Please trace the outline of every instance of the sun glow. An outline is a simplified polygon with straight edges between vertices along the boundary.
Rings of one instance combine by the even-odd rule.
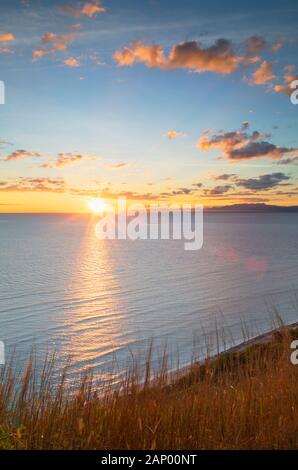
[[[101,215],[105,212],[106,208],[106,204],[104,199],[100,198],[96,198],[88,201],[88,206],[91,212],[92,212],[95,214]]]

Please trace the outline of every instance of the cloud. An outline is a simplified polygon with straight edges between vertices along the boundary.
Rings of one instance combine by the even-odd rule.
[[[211,196],[215,196],[222,195],[230,191],[233,187],[233,186],[228,184],[226,185],[218,185],[211,189],[205,189],[204,191],[204,195]]]
[[[280,164],[285,165],[291,164],[295,164],[298,163],[298,156],[294,157],[292,157],[281,160],[276,163]]]
[[[294,70],[294,65],[290,65],[285,68],[286,72],[283,78],[284,82],[283,84],[277,84],[272,87],[273,90],[278,93],[282,93],[287,96],[290,96],[293,92],[294,89],[291,87],[291,83],[296,80],[298,80],[298,75],[293,74]]]
[[[70,57],[64,60],[64,64],[68,66],[73,68],[77,68],[80,67],[80,63],[78,59],[74,57]]]
[[[59,7],[59,10],[68,15],[75,17],[80,17],[84,15],[88,16],[90,18],[97,14],[102,13],[106,11],[105,7],[101,5],[102,1],[99,1],[95,2],[87,2],[80,8],[75,7],[71,5],[63,5]]]
[[[273,44],[271,48],[272,52],[277,52],[284,46],[286,41],[285,38],[281,38],[279,39]]]
[[[0,139],[0,148],[5,146],[12,145],[13,145],[12,143],[3,139]]]
[[[12,53],[13,51],[7,47],[7,43],[15,40],[14,35],[10,33],[6,33],[0,32],[0,44],[4,45],[2,46],[4,47],[0,47],[0,54],[5,53]]]
[[[89,55],[89,59],[96,65],[99,65],[102,66],[106,64],[98,57],[96,53],[94,53]]]
[[[4,161],[11,161],[25,159],[25,158],[40,157],[40,154],[35,152],[32,152],[21,149],[22,150],[17,150],[11,153],[4,158]]]
[[[251,193],[259,193],[263,191],[270,191],[275,188],[282,186],[289,186],[290,176],[287,175],[281,172],[277,172],[269,174],[264,174],[257,177],[249,178],[243,178],[233,174],[227,174],[221,175],[223,180],[227,180],[228,184],[217,185],[212,188],[204,189],[202,196],[209,197],[214,197],[222,199],[231,197],[235,199],[246,196],[250,197]],[[278,195],[277,191],[274,193],[270,193],[270,195]],[[239,188],[243,188],[247,191],[240,191]]]
[[[130,163],[122,162],[118,162],[116,163],[103,163],[101,166],[107,169],[117,170],[126,168],[130,167]]]
[[[263,37],[255,35],[247,39],[246,44],[247,48],[247,52],[248,54],[252,54],[261,51],[266,45],[266,41]]]
[[[172,177],[164,177],[166,178],[161,178],[160,181],[165,182],[171,182],[176,181],[176,179]]]
[[[0,43],[4,43],[8,42],[13,41],[15,40],[14,35],[10,33],[6,33],[0,32]]]
[[[273,72],[273,68],[271,64],[267,61],[263,61],[256,71],[253,74],[251,79],[248,83],[255,85],[262,85],[266,84],[276,78],[276,77]]]
[[[48,169],[59,168],[76,164],[85,159],[85,160],[91,158],[81,154],[63,153],[59,153],[57,158],[54,162],[46,163],[41,165],[40,168]]]
[[[106,199],[115,199],[119,197],[125,197],[130,200],[155,200],[159,197],[151,193],[139,193],[132,191],[112,191],[109,187],[101,188],[94,188],[96,189],[73,188],[68,188],[68,192],[74,195],[90,197],[102,197]]]
[[[251,141],[246,144],[240,148],[236,148],[228,152],[228,158],[232,160],[239,160],[255,158],[259,157],[260,158],[266,157],[269,158],[280,158],[287,153],[298,152],[298,149],[291,149],[284,147],[279,147],[271,143],[266,141],[262,141],[256,142]]]
[[[51,53],[51,51],[49,50],[41,49],[37,49],[32,51],[33,57],[35,59],[41,58],[42,57],[46,55]]]
[[[235,174],[222,174],[218,175],[212,175],[211,178],[216,181],[221,180],[225,181],[230,180],[233,176],[234,178]]]
[[[51,192],[60,193],[65,191],[65,184],[64,180],[60,179],[40,178],[34,178],[20,177],[13,181],[0,181],[0,191],[5,192]]]
[[[160,193],[160,197],[163,198],[173,197],[176,196],[189,195],[193,194],[196,190],[192,188],[183,188],[183,187],[181,188],[173,189],[173,190]]]
[[[75,39],[75,34],[73,33],[61,34],[56,34],[51,32],[47,32],[42,38],[42,43],[47,44],[53,44],[56,49],[59,50],[64,50],[67,48],[67,44]]]
[[[212,149],[220,149],[223,153],[223,157],[231,161],[236,161],[247,160],[255,158],[264,158],[279,159],[288,154],[293,156],[298,155],[298,149],[294,148],[280,147],[263,139],[269,138],[270,134],[264,134],[257,131],[254,131],[250,134],[242,128],[241,130],[228,132],[223,132],[210,136],[210,132],[205,132],[200,138],[197,144],[198,148],[206,152]]]
[[[61,34],[56,34],[51,32],[47,32],[41,39],[41,45],[42,45],[40,49],[33,50],[33,58],[36,59],[40,58],[46,55],[53,54],[57,52],[62,52],[67,50],[68,44],[74,40],[77,34],[73,33]]]
[[[188,195],[192,194],[194,190],[191,188],[187,188],[183,187],[181,188],[176,189],[178,190],[173,190],[172,193],[172,195]]]
[[[244,59],[234,53],[232,43],[226,39],[219,39],[211,46],[204,48],[200,42],[194,41],[186,42],[173,46],[167,59],[164,55],[164,51],[160,45],[147,45],[137,41],[132,43],[121,51],[116,51],[113,58],[122,66],[129,66],[138,63],[143,63],[150,68],[156,68],[164,70],[185,69],[194,71],[199,73],[208,72],[212,72],[225,75],[230,74],[235,71]]]
[[[261,176],[254,178],[246,178],[248,179],[240,178],[234,178],[235,185],[239,187],[243,187],[252,191],[256,191],[269,190],[278,186],[283,182],[289,180],[290,178],[289,176],[281,172],[275,172],[277,173],[259,175]]]
[[[171,131],[168,131],[166,135],[167,135],[168,139],[172,140],[175,139],[183,137],[187,136],[186,135],[185,133],[173,130],[169,130]]]

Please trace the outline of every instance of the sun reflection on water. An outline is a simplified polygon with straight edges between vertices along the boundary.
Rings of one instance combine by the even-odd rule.
[[[70,311],[64,320],[64,333],[67,346],[64,355],[70,358],[72,366],[72,372],[82,372],[90,367],[94,367],[95,377],[103,381],[114,383],[120,381],[121,373],[117,371],[116,354],[118,350],[125,346],[125,341],[122,325],[125,320],[126,311],[122,303],[117,302],[117,298],[122,294],[119,280],[115,274],[115,258],[111,256],[112,244],[96,238],[94,225],[96,221],[90,217],[75,264],[76,268],[73,273],[69,286],[69,293],[71,300],[68,307]]]

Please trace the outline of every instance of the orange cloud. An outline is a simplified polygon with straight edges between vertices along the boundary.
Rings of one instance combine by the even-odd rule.
[[[76,68],[80,67],[80,63],[79,60],[74,57],[70,57],[64,60],[64,64],[70,67]]]
[[[12,53],[13,51],[6,46],[7,42],[10,42],[15,40],[14,35],[10,33],[6,33],[0,32],[0,43],[4,43],[3,44],[4,47],[0,47],[0,53]]]
[[[11,161],[23,159],[28,158],[36,157],[40,157],[40,154],[35,152],[32,152],[21,149],[22,150],[17,150],[8,155],[4,158],[4,161]]]
[[[101,5],[101,1],[96,1],[98,2],[87,2],[80,8],[75,7],[71,5],[63,5],[58,8],[64,13],[71,16],[76,17],[80,17],[84,15],[88,16],[90,18],[99,13],[103,13],[107,10]]]
[[[123,162],[119,162],[117,163],[106,163],[102,164],[103,167],[109,169],[115,170],[122,169],[130,167],[130,164],[128,163]]]
[[[40,58],[50,53],[50,51],[46,50],[39,49],[37,50],[33,50],[33,57],[37,59],[38,58]]]
[[[42,38],[41,42],[42,44],[42,49],[33,50],[33,57],[36,59],[40,58],[48,54],[54,54],[55,52],[59,52],[67,50],[68,44],[74,40],[76,36],[75,33],[71,33],[59,35],[51,32],[47,32]]]
[[[65,182],[61,179],[39,178],[34,178],[20,177],[13,181],[0,181],[0,191],[5,192],[50,192],[61,193],[65,191]]]
[[[253,73],[252,78],[250,81],[251,84],[258,85],[262,85],[266,84],[271,81],[275,78],[275,76],[273,72],[273,68],[271,64],[267,61],[263,61],[262,63],[257,70]]]
[[[58,153],[58,158],[54,161],[50,163],[46,163],[41,165],[40,168],[48,169],[57,168],[58,168],[71,165],[78,163],[83,160],[89,158],[81,154],[63,153]]]
[[[169,130],[171,131],[168,131],[166,135],[167,135],[168,139],[172,140],[175,139],[182,137],[184,137],[186,134],[185,133],[173,130]]]
[[[231,42],[225,39],[218,39],[215,44],[204,49],[199,42],[191,41],[176,45],[170,51],[168,58],[164,57],[164,52],[161,46],[157,45],[146,45],[139,42],[132,42],[129,47],[124,48],[122,51],[116,51],[113,58],[122,66],[128,66],[137,63],[143,63],[150,68],[157,68],[165,70],[184,69],[195,71],[199,73],[208,72],[212,72],[225,75],[230,74],[235,71],[244,59],[234,54]]]
[[[290,65],[286,67],[286,72],[283,78],[284,80],[284,84],[278,84],[272,87],[273,90],[278,93],[282,93],[286,95],[286,96],[290,96],[293,92],[293,88],[291,88],[291,83],[296,80],[298,80],[298,75],[294,75],[293,73],[294,69],[294,65]]]
[[[42,38],[42,43],[45,44],[51,44],[52,46],[55,50],[59,50],[61,51],[66,49],[68,45],[68,43],[74,40],[75,38],[75,33],[61,34],[63,35],[56,34],[51,32],[47,32]]]
[[[14,35],[10,33],[6,33],[0,32],[0,42],[4,42],[4,43],[6,42],[13,41],[15,40]]]

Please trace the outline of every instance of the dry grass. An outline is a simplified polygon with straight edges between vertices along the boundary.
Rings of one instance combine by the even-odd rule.
[[[41,384],[36,385],[32,360],[20,379],[15,379],[8,367],[2,374],[0,381],[0,448],[9,449],[184,449],[298,449],[298,366],[293,366],[290,361],[290,344],[294,335],[298,336],[298,330],[292,331],[283,328],[270,343],[251,346],[242,352],[227,353],[217,358],[208,360],[201,366],[194,364],[189,373],[173,381],[166,370],[166,360],[160,372],[153,380],[149,380],[150,373],[149,360],[143,382],[139,384],[136,371],[128,375],[120,390],[114,391],[107,389],[104,396],[99,397],[93,390],[91,376],[82,379],[79,390],[74,394],[69,394],[65,380],[67,371],[63,374],[60,385],[55,393],[51,393],[51,374],[54,364],[48,360],[44,368]]]

